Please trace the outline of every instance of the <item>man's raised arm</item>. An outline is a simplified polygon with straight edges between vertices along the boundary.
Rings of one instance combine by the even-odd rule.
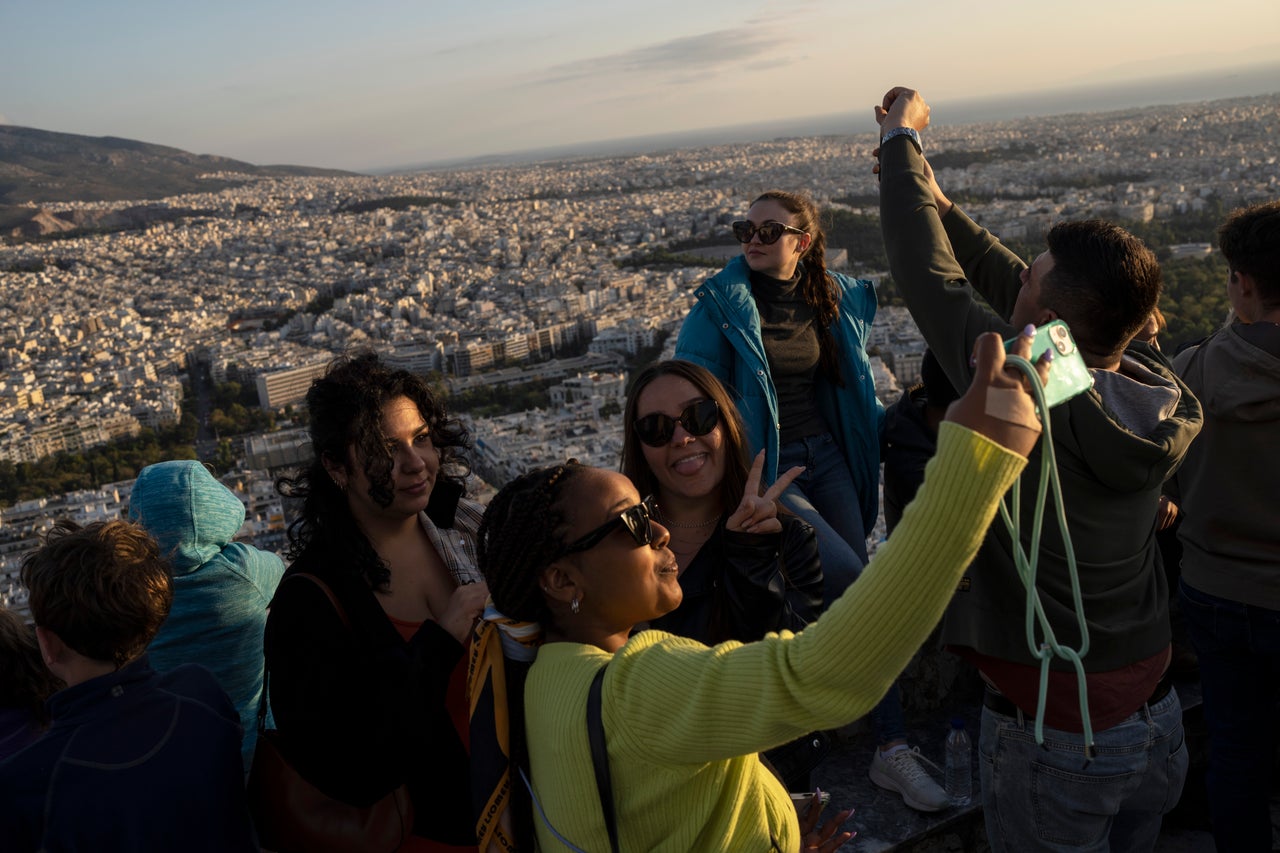
[[[881,127],[880,167],[881,223],[891,273],[927,343],[955,387],[964,389],[972,378],[968,359],[978,335],[993,330],[1005,337],[1013,336],[1013,327],[978,304],[964,270],[958,262],[940,216],[952,207],[937,185],[920,151],[918,132],[929,124],[929,107],[916,91],[897,87],[886,94],[883,104],[876,107],[876,117]],[[949,220],[959,212],[952,211]]]

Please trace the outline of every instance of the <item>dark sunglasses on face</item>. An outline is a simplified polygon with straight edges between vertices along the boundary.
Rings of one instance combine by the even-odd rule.
[[[770,245],[776,242],[784,233],[808,234],[801,229],[773,221],[766,222],[758,226],[746,221],[736,221],[732,223],[732,231],[736,239],[743,244],[748,243],[758,234],[761,244]]]
[[[570,544],[560,551],[556,559],[593,548],[613,532],[619,526],[625,527],[634,540],[637,546],[646,546],[651,544],[654,539],[651,520],[653,514],[654,498],[651,495],[638,504],[628,508],[619,515]]]
[[[678,417],[674,418],[662,413],[652,413],[635,420],[632,427],[640,441],[652,447],[661,447],[670,442],[675,433],[675,428],[677,423],[693,436],[702,436],[712,431],[718,423],[719,411],[717,403],[711,399],[705,399],[693,403],[684,409]]]

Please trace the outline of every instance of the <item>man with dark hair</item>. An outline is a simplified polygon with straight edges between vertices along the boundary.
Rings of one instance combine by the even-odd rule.
[[[894,88],[875,111],[881,130],[880,163],[882,228],[892,274],[930,348],[957,389],[968,387],[972,374],[968,355],[977,336],[992,329],[1009,339],[1025,327],[1060,319],[1068,324],[1093,378],[1094,387],[1052,410],[1050,421],[1088,641],[1083,663],[1093,744],[1086,744],[1077,677],[1069,661],[1053,655],[1042,704],[1040,655],[1049,643],[1041,627],[1034,628],[1035,649],[1029,648],[1025,587],[1015,559],[1015,544],[1036,560],[1035,588],[1057,644],[1079,650],[1085,646],[1063,537],[1050,519],[1034,554],[1025,522],[1017,544],[1003,524],[994,524],[951,604],[943,625],[943,642],[978,668],[987,683],[979,745],[985,820],[993,850],[1071,849],[1152,850],[1162,819],[1180,795],[1187,765],[1179,700],[1163,677],[1171,655],[1167,583],[1155,551],[1154,522],[1163,481],[1176,469],[1202,422],[1199,404],[1154,348],[1130,342],[1156,307],[1161,285],[1157,259],[1142,243],[1120,227],[1098,220],[1057,224],[1048,235],[1048,249],[1028,265],[957,209],[943,194],[922,154],[919,132],[928,125],[929,107],[916,91]],[[1033,518],[1037,491],[1032,480],[1022,490],[1021,519]],[[1036,743],[1035,717],[1043,713],[1043,746]],[[976,290],[995,313],[975,299]]]
[[[1185,463],[1165,488],[1180,506],[1183,553],[1180,604],[1199,659],[1205,714],[1211,734],[1208,785],[1213,832],[1219,851],[1271,851],[1272,833],[1268,804],[1276,742],[1275,705],[1280,684],[1280,526],[1273,496],[1280,476],[1280,245],[1280,204],[1279,200],[1234,211],[1219,231],[1219,246],[1230,267],[1227,289],[1235,319],[1202,343],[1177,355],[1174,366],[1205,407],[1205,427],[1186,455]]]
[[[1046,236],[1047,256],[1053,263],[1046,271],[1039,307],[1041,312],[1050,311],[1070,327],[1087,363],[1109,370],[1115,369],[1127,344],[1144,325],[1156,307],[1161,289],[1161,272],[1155,255],[1138,239],[1117,225],[1100,220],[1057,223]],[[1045,322],[1043,313],[1037,324]]]
[[[248,816],[240,757],[240,725],[234,707],[208,670],[188,664],[160,676],[149,667],[144,651],[168,614],[173,597],[169,570],[153,538],[135,524],[112,520],[83,527],[60,521],[43,545],[24,559],[21,577],[30,594],[29,603],[44,664],[68,686],[47,700],[53,723],[44,736],[0,765],[0,829],[6,851],[115,851],[164,850],[253,851],[258,848]]]

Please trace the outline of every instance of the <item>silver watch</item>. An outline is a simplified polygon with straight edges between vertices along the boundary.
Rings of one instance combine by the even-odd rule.
[[[888,130],[881,138],[880,143],[882,147],[888,141],[893,138],[900,136],[906,136],[912,141],[918,153],[923,154],[923,148],[920,135],[914,128],[902,126]]]

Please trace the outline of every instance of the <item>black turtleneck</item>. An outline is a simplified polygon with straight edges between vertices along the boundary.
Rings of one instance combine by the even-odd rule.
[[[749,274],[752,294],[761,317],[762,341],[776,394],[780,421],[779,440],[782,444],[830,431],[817,408],[815,382],[819,375],[820,349],[813,308],[804,301],[799,289],[802,271],[798,270],[791,280],[785,281],[754,271]]]

